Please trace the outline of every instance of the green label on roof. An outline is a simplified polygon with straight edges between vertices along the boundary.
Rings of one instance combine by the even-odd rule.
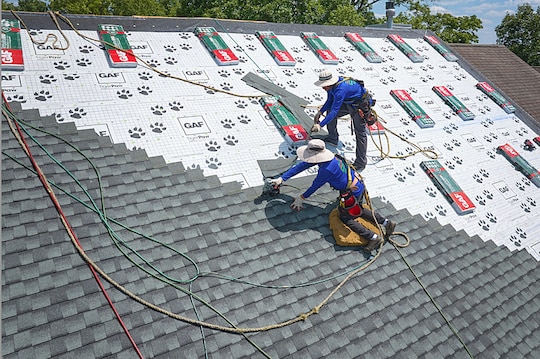
[[[296,60],[294,58],[288,51],[281,42],[272,31],[257,31],[256,35],[270,54],[271,54],[276,62],[280,65],[294,66],[296,64]]]
[[[491,86],[486,82],[480,82],[475,86],[485,94],[499,106],[507,113],[511,113],[515,112],[515,107],[503,96]]]
[[[344,34],[344,36],[370,63],[382,63],[382,57],[377,54],[364,40],[358,33],[352,33],[348,32]]]
[[[2,70],[24,70],[24,62],[22,48],[22,43],[20,33],[20,24],[18,20],[12,20],[2,19],[1,22],[2,29],[1,40],[1,66]]]
[[[535,168],[529,164],[527,160],[520,155],[510,144],[505,144],[497,147],[497,152],[501,154],[519,171],[523,174],[534,184],[538,187],[540,187],[540,172]]]
[[[425,35],[424,40],[428,42],[432,47],[448,61],[457,61],[458,59],[455,55],[446,48],[435,36],[431,36]]]
[[[301,32],[301,36],[308,45],[317,55],[320,61],[326,64],[338,64],[339,60],[336,55],[332,52],[318,36],[315,32]]]
[[[444,86],[434,86],[432,89],[458,116],[464,120],[471,120],[475,118],[475,115],[455,96]]]
[[[137,62],[122,26],[120,25],[98,24],[98,30],[100,38],[105,44],[105,49],[107,53],[109,62],[112,67],[137,67]]]
[[[260,99],[261,104],[270,117],[284,136],[288,143],[293,144],[304,144],[308,139],[308,134],[298,121],[286,107],[282,105],[276,97],[272,96],[267,96]]]
[[[414,63],[419,63],[424,61],[424,57],[420,55],[398,35],[396,34],[391,34],[386,37]]]
[[[213,27],[198,27],[194,29],[194,34],[199,38],[218,64],[221,65],[235,65],[239,63],[239,60],[232,50],[226,43]]]
[[[431,160],[427,161],[421,161],[420,166],[426,173],[435,185],[442,193],[456,211],[460,214],[465,214],[474,211],[475,207],[473,203],[442,165],[436,160]]]
[[[432,127],[436,124],[416,102],[409,94],[406,90],[391,90],[390,93],[392,96],[402,107],[421,128]]]

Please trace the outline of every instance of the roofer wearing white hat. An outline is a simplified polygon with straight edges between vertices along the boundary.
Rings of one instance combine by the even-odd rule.
[[[337,76],[328,70],[324,70],[319,73],[319,80],[315,82],[315,85],[321,87],[327,91],[327,99],[314,118],[315,123],[311,130],[313,132],[318,132],[320,128],[326,126],[329,133],[327,137],[322,140],[335,146],[338,146],[339,135],[337,129],[337,118],[349,114],[352,119],[356,140],[356,159],[352,165],[359,171],[363,171],[367,163],[367,142],[366,123],[372,124],[372,115],[371,108],[374,102],[369,92],[365,89],[363,81]],[[326,112],[325,118],[320,122],[320,118]]]
[[[379,223],[385,227],[385,240],[393,233],[395,223],[376,213],[374,218],[372,211],[362,209],[361,205],[365,187],[359,175],[343,158],[326,149],[324,141],[317,139],[309,140],[307,145],[302,146],[297,149],[297,156],[302,161],[293,166],[280,177],[269,181],[273,184],[279,186],[285,181],[315,165],[319,166],[317,174],[311,186],[291,204],[292,209],[300,211],[303,207],[303,202],[322,186],[327,183],[334,189],[339,190],[342,198],[347,195],[347,200],[352,199],[354,203],[354,210],[340,209],[340,220],[355,232],[367,240],[368,244],[363,250],[370,252],[381,244],[383,239],[353,219],[361,217],[374,223]]]

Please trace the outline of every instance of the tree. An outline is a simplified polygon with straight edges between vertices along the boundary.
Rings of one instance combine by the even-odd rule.
[[[534,66],[540,66],[540,6],[534,11],[530,4],[527,3],[519,5],[515,14],[506,14],[500,25],[496,26],[495,30],[497,37],[497,42],[505,46],[529,65]]]
[[[409,24],[416,29],[426,29],[432,31],[444,41],[450,43],[478,43],[478,37],[475,32],[482,28],[482,21],[475,15],[469,16],[455,17],[449,14],[432,14],[428,6],[418,2],[411,4],[408,13],[401,13],[395,17],[395,22]]]

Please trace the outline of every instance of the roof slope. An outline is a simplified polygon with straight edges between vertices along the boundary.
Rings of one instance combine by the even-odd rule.
[[[459,44],[450,44],[450,48],[458,53],[463,59],[469,63],[484,76],[490,79],[494,86],[509,97],[515,100],[517,105],[535,119],[536,123],[540,126],[540,108],[537,96],[540,90],[540,73],[532,67],[528,65],[516,55],[504,46],[500,45],[481,45]]]
[[[322,32],[344,59],[334,70],[350,73],[360,67],[377,95],[379,111],[394,130],[433,145],[452,174],[479,205],[474,213],[459,217],[420,171],[417,157],[398,160],[371,161],[365,173],[375,208],[398,223],[397,229],[410,237],[411,245],[398,250],[388,243],[373,263],[347,281],[317,313],[289,326],[242,335],[191,325],[164,312],[227,327],[260,328],[298,317],[318,306],[354,270],[370,262],[357,247],[337,247],[328,226],[328,215],[335,206],[335,192],[324,186],[302,212],[292,212],[287,204],[313,179],[312,174],[288,181],[280,196],[261,197],[260,169],[251,167],[250,159],[284,158],[294,153],[274,127],[255,115],[262,109],[250,99],[233,99],[152,77],[147,69],[111,70],[95,46],[66,31],[73,48],[60,55],[25,43],[27,58],[24,72],[3,79],[4,90],[17,117],[25,121],[32,153],[55,188],[62,208],[89,258],[133,297],[104,281],[104,286],[145,358],[236,358],[269,356],[273,358],[450,358],[535,358],[540,356],[540,295],[538,263],[535,259],[538,191],[521,174],[499,169],[509,164],[490,153],[496,135],[518,147],[524,136],[532,133],[523,118],[504,114],[472,89],[477,80],[457,64],[448,66],[410,30],[401,34],[424,52],[429,62],[411,65],[384,40],[385,33],[366,29],[364,34],[385,57],[388,63],[356,66],[365,60],[340,43],[343,31],[364,29],[295,26],[283,31],[285,43],[298,49],[296,56],[304,61],[293,68],[279,68],[255,42],[250,32],[262,24],[223,22],[238,44],[234,49],[249,49],[249,55],[283,87],[316,103],[323,97],[309,89],[319,65],[295,39],[300,29]],[[3,119],[2,128],[2,358],[134,358],[136,354],[82,258],[67,235],[50,200],[18,144]],[[231,70],[216,65],[192,36],[193,26],[215,24],[214,20],[106,18],[138,30],[129,35],[147,61],[173,64],[166,70],[207,76],[206,85],[224,84],[249,93],[238,76],[254,69],[249,61]],[[413,127],[388,95],[389,88],[416,89],[424,107],[434,98],[430,113],[438,124],[432,131]],[[466,125],[449,114],[430,91],[436,80],[453,86],[462,98],[479,98],[469,103],[479,117]],[[210,134],[190,134],[177,123],[187,118],[207,124]],[[43,36],[51,25],[44,14],[29,15],[36,33]],[[89,34],[105,18],[82,16],[72,18]],[[346,124],[340,124],[341,153],[350,156]],[[64,165],[70,175],[30,140],[30,135]],[[163,309],[159,312],[136,301],[135,295]],[[93,210],[88,195],[100,209],[102,197],[106,216]],[[509,192],[496,192],[493,184],[507,183]],[[393,144],[393,152],[408,152],[405,145]],[[522,154],[534,164],[537,158],[534,152]],[[517,122],[520,133],[505,135]],[[124,82],[110,82],[108,75],[120,77]],[[283,25],[263,24],[278,32]],[[476,138],[483,146],[466,146]]]

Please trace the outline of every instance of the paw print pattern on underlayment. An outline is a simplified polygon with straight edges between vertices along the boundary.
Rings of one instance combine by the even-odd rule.
[[[437,193],[437,192],[433,187],[429,186],[425,188],[425,192],[431,197],[436,197]]]
[[[94,51],[94,48],[88,45],[83,45],[78,47],[80,52],[85,54],[89,54],[89,53]]]
[[[130,136],[130,137],[138,139],[141,138],[146,135],[146,134],[141,127],[135,127],[131,129],[130,128],[128,132]]]
[[[415,168],[414,170],[414,165],[410,166],[408,166],[404,169],[407,174],[411,176],[415,176],[416,172]]]
[[[211,157],[206,160],[206,164],[208,165],[208,168],[214,169],[218,169],[222,164],[219,160],[219,159],[215,157]]]
[[[233,89],[233,85],[227,82],[224,82],[220,84],[221,89],[225,91],[231,91]]]
[[[174,111],[179,111],[185,107],[180,103],[176,101],[173,101],[168,104],[170,109]]]
[[[218,150],[222,147],[215,141],[210,141],[206,143],[205,144],[205,145],[208,151],[213,152],[219,151]]]
[[[70,117],[74,118],[75,119],[79,119],[86,115],[87,113],[83,110],[85,109],[81,108],[77,107],[77,108],[69,110]]]
[[[396,172],[394,175],[394,176],[397,180],[401,182],[405,182],[406,177],[405,176],[405,175],[399,172]]]
[[[45,101],[48,99],[52,98],[52,95],[50,95],[49,91],[46,91],[42,90],[42,91],[34,93],[35,99],[39,101]]]
[[[176,65],[178,62],[179,61],[175,58],[170,56],[165,58],[164,57],[164,62],[169,65]]]
[[[245,100],[240,99],[240,100],[235,101],[236,107],[242,109],[243,109],[247,108],[248,104]]]
[[[428,220],[436,218],[436,217],[434,213],[430,211],[426,211],[423,215],[426,221],[427,220]]]
[[[54,62],[53,65],[56,69],[60,70],[64,70],[70,67],[70,65],[65,61],[57,61],[59,62]]]
[[[130,92],[129,90],[123,89],[117,92],[118,97],[121,99],[127,99],[133,96]]]
[[[153,77],[151,73],[149,72],[143,71],[145,72],[142,72],[138,73],[138,75],[141,80],[145,80],[146,81],[152,78]]]
[[[224,128],[231,129],[236,124],[230,119],[222,119],[221,122]]]
[[[240,123],[245,124],[249,124],[250,121],[251,123],[251,119],[246,116],[247,115],[241,115],[237,117],[237,119]]]
[[[228,135],[227,136],[223,138],[223,139],[227,145],[231,146],[235,146],[238,142],[238,141],[234,136]]]
[[[231,76],[230,72],[225,69],[220,69],[222,70],[218,70],[218,75],[221,77],[227,78],[227,77]]]
[[[163,133],[166,129],[166,128],[163,123],[155,122],[155,123],[150,125],[151,131],[155,133]]]
[[[81,77],[79,75],[74,73],[75,74],[63,74],[64,79],[69,81],[73,81]]]
[[[167,52],[171,53],[176,51],[176,48],[172,45],[164,45],[164,50]]]
[[[435,210],[438,214],[442,216],[446,216],[447,212],[447,210],[441,205],[436,205]]]
[[[46,74],[39,76],[39,78],[40,82],[46,84],[50,84],[57,81],[57,79],[53,76],[55,75]]]
[[[151,110],[154,115],[156,115],[160,116],[167,112],[161,105],[158,105],[151,107]]]
[[[154,59],[151,59],[147,61],[147,64],[151,67],[156,68],[160,66],[160,65],[159,61],[158,61]]]
[[[141,86],[137,88],[137,90],[140,94],[144,95],[148,95],[153,92],[150,88],[151,87],[145,86]]]
[[[88,59],[86,58],[82,58],[80,59],[76,59],[76,63],[78,66],[85,67],[89,66],[93,63]]]

